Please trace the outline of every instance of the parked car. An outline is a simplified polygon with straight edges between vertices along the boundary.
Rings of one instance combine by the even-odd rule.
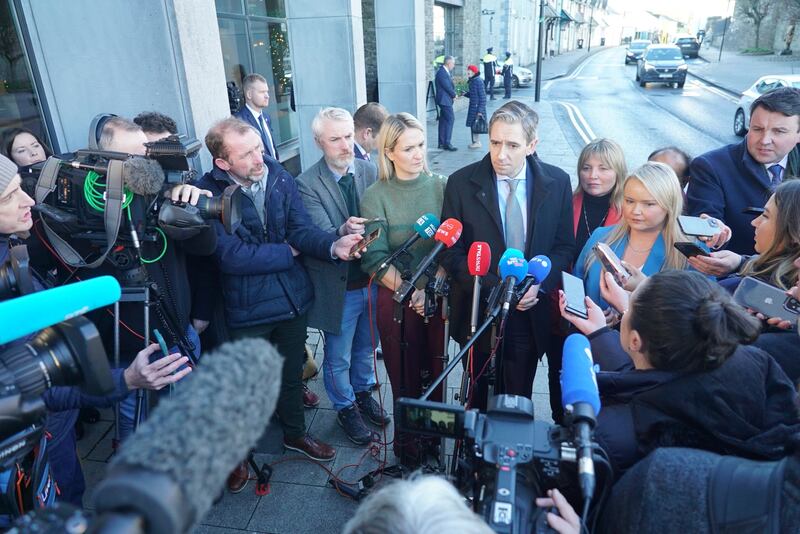
[[[513,69],[512,78],[512,87],[515,88],[529,86],[533,81],[533,74],[531,70],[527,68],[514,65]],[[497,68],[495,76],[495,88],[503,88],[502,64],[499,68]]]
[[[750,118],[750,108],[754,100],[768,91],[782,87],[791,87],[800,88],[800,75],[770,75],[759,78],[751,87],[744,91],[738,103],[734,118],[734,133],[738,136],[744,136],[747,132],[749,128]]]
[[[642,88],[649,82],[674,84],[681,89],[684,85],[688,68],[681,51],[676,45],[649,45],[638,62],[636,76],[636,80]]]
[[[679,47],[684,56],[687,57],[695,58],[699,57],[700,43],[697,38],[690,35],[680,35],[673,39],[673,44]]]
[[[636,63],[641,57],[643,53],[647,46],[651,44],[649,40],[633,40],[629,45],[626,50],[625,64]]]

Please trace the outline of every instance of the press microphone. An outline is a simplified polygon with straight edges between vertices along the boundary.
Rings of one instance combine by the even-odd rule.
[[[97,486],[92,496],[100,525],[93,532],[113,532],[120,515],[137,516],[142,523],[141,533],[178,533],[190,531],[210,509],[232,469],[243,460],[262,434],[275,408],[279,392],[283,360],[273,346],[258,337],[225,344],[203,357],[202,363],[176,389],[172,397],[162,400],[150,416],[124,444],[109,465],[107,477]]]
[[[491,263],[491,250],[489,244],[485,242],[473,242],[468,253],[468,264],[469,272],[474,278],[470,326],[470,337],[472,337],[477,329],[480,296],[481,282],[481,278],[487,274]]]
[[[416,271],[408,280],[404,280],[400,287],[395,292],[393,298],[395,302],[401,303],[405,302],[413,290],[417,281],[425,272],[442,249],[452,247],[458,240],[462,232],[463,226],[461,222],[453,218],[449,218],[442,223],[436,231],[434,238],[437,242],[429,254],[421,260]]]
[[[42,329],[99,308],[115,303],[121,297],[121,289],[117,280],[110,276],[99,277],[34,293],[0,303],[0,344],[21,338]]]
[[[410,237],[381,264],[378,269],[379,271],[384,269],[409,248],[419,239],[428,239],[434,236],[441,223],[435,215],[431,213],[426,213],[419,217],[414,224],[414,229],[415,233]]]
[[[516,289],[517,298],[521,298],[534,285],[541,285],[550,273],[551,263],[548,257],[543,255],[538,255],[528,260],[528,269],[527,274],[520,285]]]
[[[510,307],[515,295],[515,286],[526,276],[528,268],[528,263],[525,259],[521,250],[509,248],[502,255],[499,262],[499,271],[500,277],[503,281],[504,287],[501,303],[501,322],[506,318],[510,310]]]
[[[165,182],[165,175],[163,170],[159,163],[154,159],[138,156],[133,156],[123,162],[123,178],[125,186],[133,193],[141,196],[154,195],[160,193]]]
[[[575,333],[568,336],[564,344],[561,377],[562,405],[571,416],[572,426],[575,430],[579,481],[585,503],[592,499],[595,486],[595,475],[592,454],[592,434],[601,405],[589,340],[584,335]]]

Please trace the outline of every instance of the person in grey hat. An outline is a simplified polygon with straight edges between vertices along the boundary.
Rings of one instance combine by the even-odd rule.
[[[34,200],[21,189],[21,181],[16,164],[5,156],[0,155],[0,237],[6,237],[10,235],[29,231],[32,226],[32,219],[31,208],[34,204]]]

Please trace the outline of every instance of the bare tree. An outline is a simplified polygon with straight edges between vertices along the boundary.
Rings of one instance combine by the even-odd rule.
[[[759,48],[760,34],[760,27],[763,21],[766,17],[773,2],[773,0],[739,0],[736,5],[740,7],[740,12],[747,18],[752,21],[755,28],[755,48]]]

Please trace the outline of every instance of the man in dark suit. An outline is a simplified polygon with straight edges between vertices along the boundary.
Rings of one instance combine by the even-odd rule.
[[[561,169],[541,162],[533,155],[538,141],[536,130],[538,118],[533,110],[518,101],[510,101],[494,112],[489,123],[490,153],[481,160],[457,171],[448,179],[441,218],[454,217],[463,223],[463,234],[455,245],[443,252],[441,262],[453,280],[451,292],[453,336],[463,344],[469,331],[470,302],[473,284],[467,265],[467,252],[474,241],[488,242],[492,252],[492,265],[489,273],[483,279],[484,296],[501,281],[498,275],[498,259],[508,247],[522,250],[527,259],[539,254],[547,255],[552,263],[552,270],[542,289],[545,293],[557,287],[560,271],[568,269],[573,256],[575,244],[572,226],[572,196],[569,176]],[[552,321],[550,308],[547,302],[538,303],[539,287],[535,285],[525,294],[507,320],[503,342],[498,352],[498,391],[530,397],[537,363],[548,346]],[[487,333],[477,342],[474,368],[476,373],[482,369],[490,351],[491,335]],[[485,376],[479,381],[473,404],[485,408],[486,383]]]
[[[800,170],[800,156],[796,147],[800,140],[800,88],[781,88],[766,93],[754,101],[751,107],[750,130],[742,142],[725,146],[694,158],[690,166],[690,180],[687,191],[688,211],[691,215],[705,214],[722,220],[732,231],[732,236],[727,248],[739,254],[754,254],[754,229],[751,224],[754,216],[742,212],[747,207],[763,207],[776,186],[784,180],[797,175]]]
[[[454,122],[453,102],[456,97],[455,88],[452,78],[452,71],[454,67],[454,56],[446,56],[443,64],[436,73],[435,80],[435,102],[439,108],[438,143],[438,148],[451,151],[458,150],[451,143],[451,139]]]
[[[362,271],[360,261],[333,263],[308,256],[304,263],[313,284],[315,297],[308,315],[309,326],[325,332],[323,375],[327,394],[337,412],[337,419],[350,440],[359,445],[371,443],[373,433],[364,423],[365,418],[382,427],[391,420],[370,393],[376,382],[371,333],[375,331],[375,304],[377,300],[377,286],[368,287],[369,277]],[[372,163],[354,158],[354,122],[349,112],[340,108],[329,107],[320,111],[313,120],[311,127],[316,142],[324,156],[297,178],[298,188],[313,223],[323,231],[340,235],[364,233],[366,220],[360,216],[360,201],[365,189],[377,180],[377,167]],[[370,299],[373,304],[370,312]]]
[[[378,135],[381,127],[388,114],[387,108],[376,102],[369,102],[359,107],[353,116],[355,136],[354,149],[355,158],[363,160],[370,161],[371,159],[370,153],[376,148]]]
[[[266,155],[279,161],[276,145],[269,115],[265,111],[269,104],[269,89],[266,79],[258,74],[249,74],[243,80],[243,89],[245,100],[245,104],[234,116],[244,121],[255,128],[260,134]]]

